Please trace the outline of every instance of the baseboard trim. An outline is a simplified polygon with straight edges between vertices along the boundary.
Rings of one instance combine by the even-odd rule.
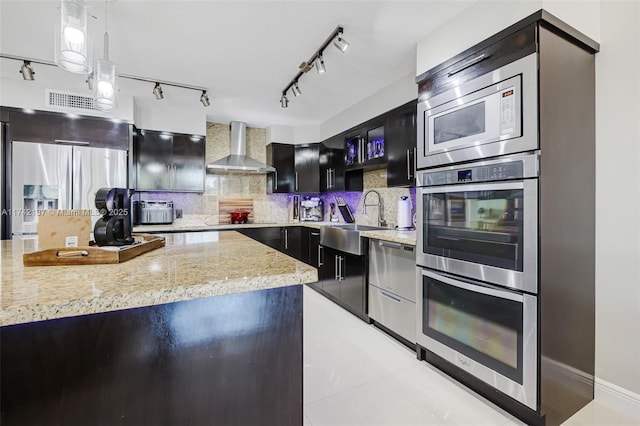
[[[602,403],[607,405],[629,417],[640,420],[640,395],[619,386],[596,377],[595,380],[595,399]]]

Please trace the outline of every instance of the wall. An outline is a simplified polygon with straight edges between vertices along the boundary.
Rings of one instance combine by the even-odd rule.
[[[157,103],[151,106],[141,101],[136,102],[134,113],[134,120],[136,127],[141,129],[163,131],[187,134],[206,135],[206,109],[198,102],[194,102],[193,106],[177,105],[171,103],[170,100],[164,101],[152,101]]]
[[[597,378],[596,397],[603,398],[611,397],[608,384],[613,384],[636,394],[636,416],[640,417],[640,229],[638,222],[640,203],[640,92],[640,3],[633,1],[601,1],[600,6],[600,34],[601,50],[596,57],[596,243],[596,374]]]
[[[481,1],[417,43],[417,75],[427,70],[542,7],[548,11],[601,43],[601,51],[596,56],[596,279],[596,399],[619,406],[630,415],[640,418],[640,229],[637,221],[640,204],[640,85],[637,80],[640,73],[640,4],[636,1],[543,1],[503,2]]]

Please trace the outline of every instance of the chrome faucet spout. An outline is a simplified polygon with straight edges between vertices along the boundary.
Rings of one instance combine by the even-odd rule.
[[[380,194],[377,190],[372,190],[367,191],[364,195],[363,200],[364,213],[367,214],[367,206],[378,207],[378,226],[383,227],[387,227],[387,222],[383,218],[383,200]],[[378,202],[374,204],[367,204],[367,196],[372,192],[376,194],[378,198]]]

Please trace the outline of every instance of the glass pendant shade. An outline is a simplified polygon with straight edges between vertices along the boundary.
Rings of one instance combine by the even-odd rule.
[[[55,64],[66,70],[77,73],[88,73],[91,68],[91,62],[89,55],[87,25],[87,6],[85,2],[81,0],[62,0],[60,11],[60,26],[59,33],[56,38],[57,46],[55,57]]]
[[[117,66],[113,63],[106,59],[101,59],[96,61],[94,72],[94,94],[96,105],[101,111],[110,111],[117,108],[117,96],[118,92],[117,81]]]

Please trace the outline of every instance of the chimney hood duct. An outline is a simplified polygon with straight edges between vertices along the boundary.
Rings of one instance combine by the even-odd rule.
[[[241,174],[263,174],[271,172],[275,172],[275,168],[269,166],[247,156],[246,153],[246,123],[243,122],[231,121],[231,155],[227,156],[206,165],[208,173],[221,174],[228,174],[232,173]]]

